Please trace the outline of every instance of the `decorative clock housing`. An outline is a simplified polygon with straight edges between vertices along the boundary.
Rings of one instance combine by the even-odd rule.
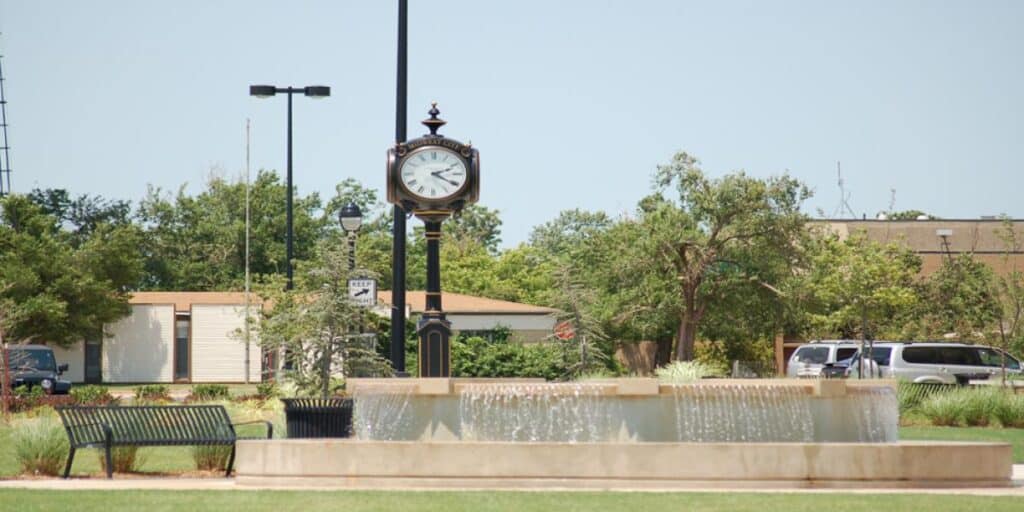
[[[388,151],[387,174],[388,201],[418,215],[436,216],[443,212],[445,216],[477,201],[479,196],[479,152],[469,145],[437,134],[437,130],[447,122],[441,120],[435,103],[429,113],[431,117],[423,122],[430,130],[430,134],[398,145]]]

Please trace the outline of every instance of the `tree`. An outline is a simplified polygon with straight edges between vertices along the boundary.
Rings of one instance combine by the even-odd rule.
[[[186,195],[183,186],[173,197],[158,188],[151,188],[138,207],[137,219],[146,231],[143,249],[146,256],[147,279],[143,288],[157,290],[226,290],[239,289],[243,286],[245,265],[245,182],[212,177],[203,191],[195,196]],[[286,215],[285,206],[286,187],[273,171],[260,171],[251,185],[250,269],[254,275],[284,274],[286,267]],[[337,225],[336,217],[332,220],[322,215],[320,197],[314,193],[304,197],[296,197],[294,203],[294,254],[297,261],[311,259],[316,243],[323,237],[326,224]]]
[[[142,275],[142,262],[137,250],[140,242],[140,231],[133,226],[115,226],[101,222],[77,244],[71,242],[75,235],[61,229],[55,217],[45,214],[43,209],[26,196],[10,195],[0,199],[0,310],[4,311],[2,328],[9,340],[46,342],[66,346],[98,335],[104,325],[128,314],[127,291],[137,285]]]
[[[586,287],[574,274],[573,268],[567,264],[556,269],[554,278],[556,286],[552,291],[551,303],[560,311],[556,316],[557,321],[568,326],[573,336],[563,342],[577,349],[578,361],[567,365],[568,377],[575,377],[597,369],[605,369],[610,358],[608,354],[611,350],[606,345],[608,338],[598,320],[590,312],[588,306],[596,300],[594,291]]]
[[[672,291],[673,298],[664,293],[658,294],[675,313],[678,327],[674,354],[676,359],[691,360],[694,355],[694,343],[702,321],[717,298],[728,296],[739,282],[753,284],[773,291],[778,288],[756,269],[744,264],[788,258],[797,251],[797,241],[801,238],[806,218],[799,210],[801,203],[811,194],[802,183],[786,175],[759,180],[739,171],[716,179],[708,178],[700,168],[698,160],[683,151],[675,155],[671,163],[659,167],[655,177],[658,193],[641,201],[640,236],[637,240],[635,271],[658,272],[664,281],[662,291]],[[673,190],[678,196],[674,199],[665,198],[664,193]]]
[[[928,278],[920,293],[923,300],[916,316],[919,323],[918,334],[933,338],[954,335],[961,341],[982,341],[987,337],[998,316],[998,303],[995,276],[990,267],[974,258],[974,254],[964,253],[945,259],[939,269]]]
[[[500,231],[501,223],[499,212],[478,204],[472,204],[467,206],[444,223],[443,232],[446,238],[444,244],[473,242],[479,244],[485,248],[489,254],[497,254],[500,241]]]
[[[315,260],[300,265],[295,291],[284,291],[278,282],[262,291],[264,302],[273,304],[272,308],[264,311],[259,328],[261,346],[268,351],[284,351],[291,358],[292,368],[288,374],[302,392],[311,394],[318,393],[325,399],[331,394],[331,377],[334,367],[341,367],[343,376],[390,375],[390,367],[385,359],[378,355],[366,338],[358,335],[364,326],[372,325],[371,313],[353,302],[348,294],[347,282],[350,277],[366,277],[366,269],[348,270],[347,246],[341,239],[333,237],[318,243]]]
[[[40,207],[44,213],[53,217],[57,222],[59,227],[69,226],[73,235],[72,242],[82,242],[93,231],[103,224],[107,224],[119,226],[130,224],[131,205],[130,201],[105,199],[99,196],[80,195],[73,200],[67,190],[61,189],[33,189],[28,195],[29,199]]]
[[[787,294],[804,330],[800,333],[817,339],[840,338],[844,339],[859,338],[870,340],[897,333],[903,328],[903,321],[913,309],[918,299],[916,283],[921,264],[920,258],[908,249],[896,243],[884,244],[869,240],[864,232],[856,232],[842,240],[836,234],[819,232],[805,241],[806,263],[787,284]]]
[[[1009,351],[1013,345],[1021,343],[1024,327],[1024,272],[1016,266],[1010,254],[1019,254],[1021,250],[1021,238],[1012,221],[1004,215],[999,235],[1004,246],[1003,261],[1006,268],[1005,273],[996,279],[994,293],[996,301],[996,320],[999,344],[1003,351]],[[1006,359],[1004,354],[1002,360],[1002,377],[1005,385],[1006,373]]]
[[[604,212],[590,212],[577,209],[561,211],[557,218],[534,228],[529,237],[529,245],[553,258],[568,257],[576,253],[590,241],[612,226],[613,222]]]

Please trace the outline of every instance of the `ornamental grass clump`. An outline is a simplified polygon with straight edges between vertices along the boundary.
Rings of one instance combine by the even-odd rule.
[[[209,446],[196,446],[192,447],[192,455],[198,470],[221,471],[226,470],[228,460],[231,454],[232,446],[218,445],[213,445]]]
[[[931,421],[933,425],[940,426],[955,426],[963,414],[965,406],[964,394],[957,392],[951,392],[949,393],[935,394],[921,402],[918,408],[919,412]]]
[[[134,390],[136,402],[166,402],[171,400],[168,386],[161,384],[150,384],[135,387]]]
[[[228,385],[218,384],[196,384],[192,389],[187,401],[192,402],[208,402],[222,400],[228,400],[230,396]]]
[[[997,419],[1002,426],[1006,428],[1024,428],[1024,395],[1004,393],[1002,398],[993,412],[993,416]]]
[[[51,418],[46,417],[21,422],[15,427],[12,439],[15,450],[15,454],[23,474],[57,476],[61,470],[69,451],[67,437],[61,424]]]
[[[975,426],[984,427],[989,425],[995,412],[999,407],[1005,395],[997,389],[973,389],[967,388],[957,392],[963,396],[963,405],[962,416],[964,423],[968,426]]]
[[[655,375],[661,380],[668,383],[682,383],[691,382],[705,378],[712,377],[725,377],[725,371],[719,367],[698,361],[676,361],[655,370]]]
[[[904,415],[917,409],[922,402],[933,395],[955,391],[956,387],[951,385],[939,384],[926,384],[914,383],[907,381],[899,381],[897,389],[897,396],[900,415]]]
[[[74,401],[75,405],[107,405],[115,402],[118,400],[111,395],[106,387],[97,385],[86,385],[82,386],[75,386],[70,390],[70,394]]]
[[[111,448],[111,455],[113,468],[113,472],[120,473],[128,473],[137,472],[145,462],[144,452],[140,452],[138,446],[119,446]],[[104,451],[98,451],[101,469],[106,472],[106,460]]]

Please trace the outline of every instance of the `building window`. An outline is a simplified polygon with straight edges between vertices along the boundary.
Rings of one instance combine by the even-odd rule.
[[[190,377],[189,351],[190,317],[180,315],[176,317],[175,328],[174,363],[174,381],[188,381]]]

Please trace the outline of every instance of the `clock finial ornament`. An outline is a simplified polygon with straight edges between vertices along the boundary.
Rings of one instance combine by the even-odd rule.
[[[432,107],[428,113],[431,117],[421,122],[430,130],[430,136],[438,136],[437,131],[439,128],[446,124],[447,122],[437,116],[441,113],[437,108],[437,103],[432,101]]]

